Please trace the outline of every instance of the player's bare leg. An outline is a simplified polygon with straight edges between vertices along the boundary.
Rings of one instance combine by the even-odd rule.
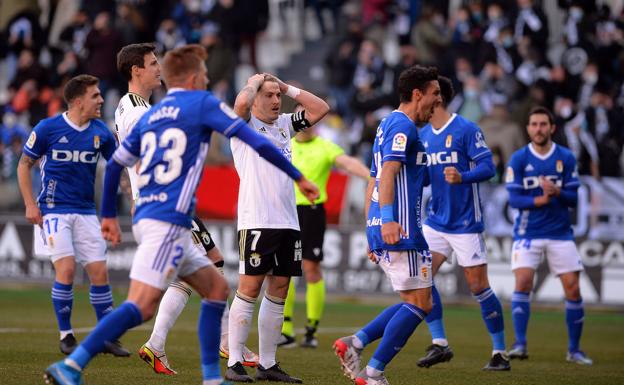
[[[443,307],[440,296],[435,285],[435,277],[442,264],[447,260],[446,256],[438,252],[430,251],[432,258],[432,272],[434,279],[434,284],[432,287],[432,297],[433,307],[425,319],[432,337],[432,344],[426,348],[424,357],[420,358],[417,362],[417,366],[427,368],[439,363],[450,361],[453,358],[454,354],[448,343],[444,327],[443,318]]]

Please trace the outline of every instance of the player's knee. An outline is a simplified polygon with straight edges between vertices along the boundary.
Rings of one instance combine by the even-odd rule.
[[[211,296],[216,299],[222,300],[226,300],[231,292],[227,280],[223,277],[220,279],[215,281],[212,286],[211,291]]]
[[[72,284],[74,279],[75,270],[73,266],[69,267],[66,267],[62,269],[58,269],[56,272],[56,281],[57,281],[64,284]]]
[[[148,302],[141,302],[137,304],[137,305],[142,316],[143,322],[149,321],[149,320],[153,318],[156,313],[156,311],[158,307],[158,301],[150,301]]]
[[[564,285],[564,290],[566,299],[569,300],[576,301],[580,299],[581,298],[579,282],[578,281],[574,281]]]

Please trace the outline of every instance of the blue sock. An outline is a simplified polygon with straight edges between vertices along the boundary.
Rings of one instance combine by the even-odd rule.
[[[384,371],[385,367],[402,348],[405,344],[416,328],[427,315],[423,310],[409,303],[402,303],[401,306],[387,324],[381,340],[368,365],[380,371]]]
[[[91,285],[90,288],[90,301],[95,311],[98,322],[107,314],[113,310],[113,299],[111,290],[110,285],[106,284],[101,286]]]
[[[575,352],[579,350],[580,338],[582,333],[584,316],[584,307],[581,299],[575,301],[571,300],[566,300],[565,304],[566,306],[566,322],[568,330],[569,342],[569,346],[568,350],[571,352]]]
[[[515,291],[512,296],[512,300],[511,304],[512,308],[512,317],[515,334],[515,345],[527,346],[526,333],[530,315],[530,292],[521,292]]]
[[[52,290],[52,301],[60,331],[67,331],[72,329],[70,320],[73,306],[73,291],[72,284],[63,284],[55,281]]]
[[[488,287],[482,291],[473,295],[475,298],[480,303],[482,316],[493,343],[493,350],[505,351],[506,347],[505,341],[503,316],[502,307],[494,292]]]
[[[385,309],[375,318],[371,321],[359,331],[355,334],[365,346],[383,336],[385,327],[402,305],[402,303],[398,303],[389,307]]]
[[[76,362],[83,369],[93,357],[104,349],[104,345],[106,341],[115,341],[129,329],[139,325],[143,322],[141,312],[134,303],[126,301],[120,306],[105,317],[97,324],[95,328],[68,358]]]
[[[427,315],[426,320],[432,339],[433,340],[442,339],[446,340],[446,337],[443,320],[443,307],[439,293],[434,284],[432,287],[432,292],[433,306],[431,312]]]
[[[201,356],[201,361],[203,380],[207,380],[221,378],[219,362],[219,348],[221,333],[221,319],[226,305],[226,301],[212,301],[204,299],[201,304],[198,326],[198,335],[200,344]]]

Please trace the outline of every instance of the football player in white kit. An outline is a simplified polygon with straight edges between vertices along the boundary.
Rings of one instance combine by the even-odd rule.
[[[235,166],[240,178],[238,206],[239,268],[239,285],[230,309],[229,330],[229,355],[226,379],[234,381],[253,382],[253,378],[247,374],[242,364],[244,347],[250,328],[256,301],[266,276],[267,286],[258,314],[259,348],[259,362],[255,376],[256,380],[263,380],[300,383],[300,379],[290,376],[279,367],[275,357],[284,317],[284,305],[291,276],[301,276],[302,253],[293,182],[275,167],[256,155],[252,148],[236,138],[232,138],[231,145]],[[287,159],[291,159],[290,130],[299,131],[311,126],[324,117],[329,110],[327,103],[311,93],[286,84],[272,75],[256,74],[248,79],[247,84],[239,93],[235,102],[234,111],[247,121],[249,125],[279,148]],[[304,109],[294,114],[280,114],[281,98],[285,94],[295,99]]]
[[[156,47],[151,43],[129,44],[121,49],[117,56],[117,67],[122,77],[128,81],[128,92],[121,99],[115,113],[115,122],[118,139],[120,143],[125,139],[140,118],[150,107],[149,100],[153,91],[161,86],[161,73],[160,65],[154,53]],[[170,367],[165,351],[165,344],[168,333],[185,307],[192,292],[190,287],[182,281],[174,281],[169,287],[162,298],[150,338],[139,350],[139,356],[157,373],[173,375],[177,372]],[[195,217],[193,222],[192,232],[195,239],[200,240],[195,244],[202,244],[202,251],[215,265],[222,272],[224,261],[222,254],[212,241],[210,235],[199,218]],[[127,168],[132,192],[132,208],[139,193],[136,168]],[[228,312],[226,307],[222,323],[221,351],[222,356],[227,354]],[[259,357],[246,347],[243,364],[250,366],[256,366]],[[201,241],[201,237],[207,238],[208,242]]]

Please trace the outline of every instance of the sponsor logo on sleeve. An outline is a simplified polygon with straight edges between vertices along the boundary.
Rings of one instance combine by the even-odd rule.
[[[507,169],[505,181],[507,183],[512,183],[514,180],[514,172],[512,167],[507,167]]]
[[[487,144],[486,144],[485,140],[481,131],[477,131],[475,135],[475,147],[478,148],[488,148]]]
[[[394,151],[400,151],[404,152],[406,149],[407,141],[407,137],[406,135],[402,133],[398,133],[393,137],[391,150]]]
[[[30,135],[26,144],[27,147],[32,149],[36,141],[37,137],[35,132],[33,131]]]

